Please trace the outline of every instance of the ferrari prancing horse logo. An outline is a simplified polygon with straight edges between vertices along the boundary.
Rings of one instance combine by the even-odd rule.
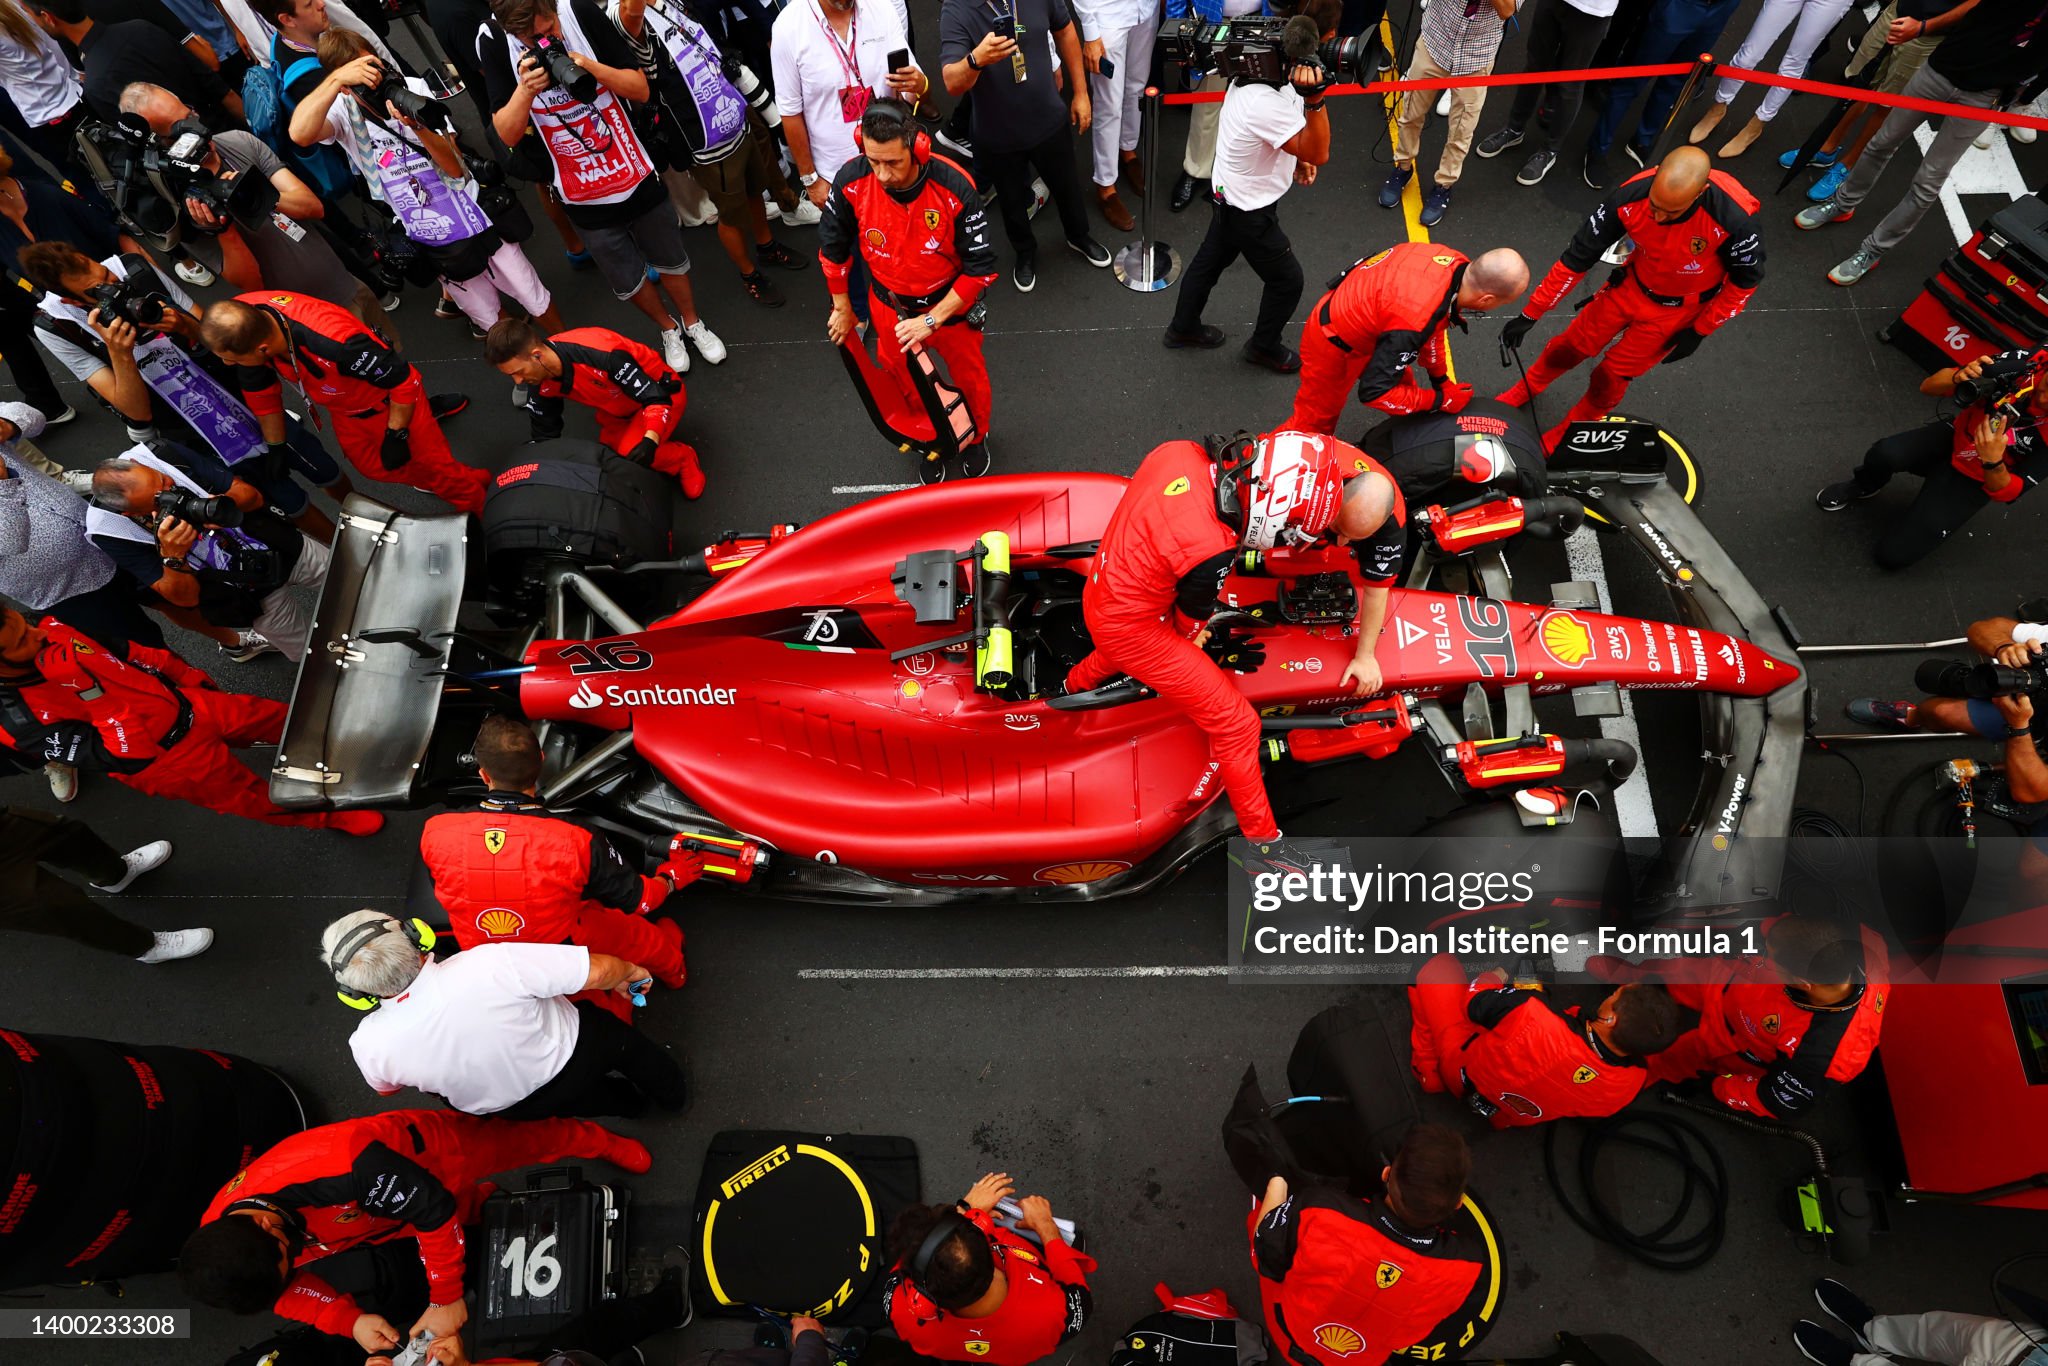
[[[971,1340],[964,1343],[965,1350],[974,1356],[985,1356],[989,1354],[992,1348],[989,1342],[982,1340]]]
[[[1163,496],[1171,497],[1187,492],[1191,486],[1189,480],[1185,477],[1177,477],[1166,486]]]
[[[1582,1065],[1575,1070],[1572,1076],[1572,1081],[1576,1084],[1586,1084],[1597,1079],[1599,1075],[1595,1069],[1588,1065]]]
[[[503,829],[493,828],[485,831],[483,835],[483,841],[488,853],[494,856],[501,852],[506,842],[506,833]]]
[[[1403,1274],[1402,1269],[1389,1262],[1382,1261],[1378,1265],[1375,1275],[1376,1286],[1383,1290],[1391,1288],[1400,1280]]]

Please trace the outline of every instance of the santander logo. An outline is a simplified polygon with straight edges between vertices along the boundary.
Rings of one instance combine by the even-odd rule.
[[[579,684],[577,691],[568,698],[568,705],[575,709],[586,710],[597,708],[605,705],[604,701],[591,687],[586,679]]]

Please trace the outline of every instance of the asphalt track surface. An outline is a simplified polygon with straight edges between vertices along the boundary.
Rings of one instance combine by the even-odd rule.
[[[1222,1157],[1216,1129],[1245,1064],[1258,1062],[1276,1090],[1296,1029],[1319,1009],[1365,990],[1293,984],[1234,988],[1213,977],[1128,976],[815,980],[805,970],[1206,966],[1224,957],[1220,866],[1214,859],[1156,895],[1096,907],[917,911],[781,906],[699,888],[684,898],[692,981],[645,1011],[643,1027],[685,1057],[697,1099],[679,1121],[622,1124],[654,1146],[656,1169],[636,1182],[638,1247],[678,1240],[708,1136],[732,1126],[905,1134],[922,1149],[926,1198],[949,1200],[985,1169],[1003,1169],[1084,1223],[1100,1261],[1096,1320],[1056,1360],[1100,1363],[1115,1335],[1148,1310],[1155,1280],[1189,1291],[1219,1284],[1257,1313],[1243,1242],[1244,1198]],[[1704,517],[1769,601],[1787,605],[1813,642],[1944,638],[2040,589],[2026,547],[2040,543],[2040,499],[1986,512],[1926,563],[1885,577],[1868,560],[1873,530],[1907,488],[1832,518],[1812,508],[1813,490],[1846,472],[1868,441],[1931,417],[1914,362],[1874,340],[1954,241],[1940,210],[1861,287],[1843,291],[1822,274],[1857,245],[1854,225],[1805,235],[1790,226],[1803,184],[1774,199],[1775,159],[1822,116],[1804,97],[1734,169],[1764,196],[1770,277],[1746,314],[1689,360],[1638,381],[1626,406],[1680,434],[1705,470]],[[401,815],[375,840],[265,827],[140,797],[102,779],[70,809],[124,845],[170,837],[177,858],[121,901],[151,926],[213,925],[219,942],[199,961],[145,969],[61,943],[12,939],[5,950],[8,1027],[239,1051],[285,1070],[330,1118],[378,1108],[345,1051],[355,1016],[337,1004],[314,955],[319,926],[347,909],[399,905],[414,861],[419,815]],[[1829,1263],[1786,1230],[1777,1206],[1802,1165],[1792,1144],[1716,1127],[1736,1191],[1726,1247],[1704,1270],[1675,1276],[1642,1269],[1571,1227],[1544,1186],[1538,1135],[1494,1135],[1439,1097],[1426,1110],[1464,1127],[1505,1244],[1506,1296],[1485,1352],[1540,1356],[1557,1328],[1633,1335],[1673,1366],[1795,1361],[1788,1332]],[[1157,343],[1172,297],[1139,298],[1061,249],[1047,213],[1037,292],[1020,297],[1005,279],[989,295],[997,470],[1128,470],[1158,440],[1272,424],[1286,413],[1294,385],[1237,359],[1256,307],[1257,281],[1242,267],[1227,275],[1208,312],[1233,343],[1217,353],[1167,352]],[[723,528],[817,519],[861,496],[836,490],[910,480],[908,461],[876,438],[822,332],[827,303],[816,270],[780,278],[792,303],[772,312],[747,301],[708,228],[689,232],[701,312],[732,350],[723,367],[693,366],[681,434],[703,451],[710,491],[683,515],[682,540],[702,544]],[[1843,1274],[1881,1308],[1989,1310],[1990,1268],[2041,1239],[2038,1214],[1896,1206],[1868,1264]],[[1402,217],[1373,205],[1388,148],[1377,100],[1334,103],[1335,157],[1316,186],[1290,194],[1282,212],[1311,284],[1405,235]],[[1468,251],[1515,245],[1541,275],[1597,196],[1576,178],[1575,141],[1541,187],[1515,185],[1516,155],[1470,163],[1438,238]],[[524,423],[460,323],[433,320],[429,295],[411,290],[395,323],[433,391],[466,390],[477,402],[451,427],[458,453],[502,451],[525,438]],[[0,1360],[61,1366],[139,1361],[210,1366],[266,1329],[203,1310],[191,1341],[157,1346],[6,1344]],[[1327,828],[1391,833],[1442,786],[1423,766],[1352,769],[1348,802]],[[587,274],[571,274],[544,222],[529,247],[572,324],[602,322],[642,336],[646,324]],[[1908,656],[1819,667],[1823,717],[1858,692],[1899,692],[1910,679]],[[120,429],[80,393],[80,419],[42,444],[73,466],[115,453]],[[1842,763],[1808,754],[1801,801],[1856,827],[1859,790]],[[1898,780],[1939,745],[1862,751],[1868,829]],[[1454,341],[1458,374],[1486,391],[1506,387],[1490,318]],[[293,674],[276,658],[237,668],[192,641],[191,655],[230,686],[284,697]],[[1870,1134],[1841,1099],[1816,1124],[1847,1169],[1874,1173]],[[1202,208],[1160,217],[1159,234],[1190,256],[1205,226]],[[684,1351],[745,1340],[743,1324],[703,1318],[679,1340]],[[180,1304],[168,1276],[128,1283],[124,1309]],[[1874,217],[1902,194],[1916,158],[1902,153],[1868,204]],[[1694,775],[1652,756],[1660,799],[1690,788]],[[1155,186],[1171,185],[1183,122],[1172,113]],[[109,1307],[103,1290],[51,1292],[48,1307]],[[1623,1195],[1654,1209],[1660,1187],[1624,1171]],[[2047,146],[2011,147],[2033,184],[2048,163]],[[47,806],[39,782],[9,781],[0,799]],[[928,67],[938,7],[913,0]],[[1365,993],[1403,1030],[1406,1004],[1386,990]],[[1973,222],[1996,208],[1997,197],[1965,196]],[[778,237],[807,252],[812,229],[778,229]],[[1444,134],[1433,118],[1423,151],[1429,168]],[[1747,5],[1720,46],[1731,52],[1754,7]],[[1609,548],[1618,592],[1636,572]],[[1480,121],[1483,134],[1505,117],[1498,98]],[[1839,42],[1813,74],[1839,74]],[[1567,378],[1544,412],[1576,397]],[[1520,69],[1514,36],[1500,66]]]

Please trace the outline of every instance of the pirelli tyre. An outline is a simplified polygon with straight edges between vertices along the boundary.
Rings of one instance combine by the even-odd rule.
[[[88,1039],[0,1031],[0,1123],[12,1142],[0,1215],[0,1291],[42,1284],[74,1284],[167,1269],[213,1193],[252,1158],[306,1123],[291,1086],[266,1067],[232,1055],[168,1047],[139,1047]]]

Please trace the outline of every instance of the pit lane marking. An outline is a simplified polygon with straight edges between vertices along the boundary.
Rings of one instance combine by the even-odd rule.
[[[858,495],[894,492],[919,487],[914,483],[876,483],[857,485],[835,486],[830,491],[835,495]]]

